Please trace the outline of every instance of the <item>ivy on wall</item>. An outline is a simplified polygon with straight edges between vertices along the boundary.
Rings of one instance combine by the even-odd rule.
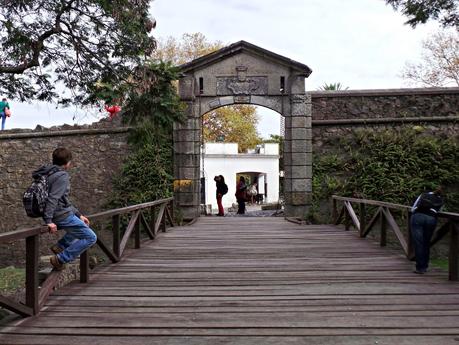
[[[329,201],[332,194],[377,200],[408,205],[412,204],[416,197],[424,190],[431,189],[440,183],[446,187],[447,199],[444,210],[459,213],[459,137],[451,138],[441,135],[426,134],[422,126],[416,126],[378,131],[368,129],[355,131],[351,137],[341,138],[336,145],[336,149],[331,152],[314,157],[313,166],[313,206],[308,216],[312,221],[323,222],[328,220],[329,212]]]
[[[114,182],[113,195],[110,202],[110,207],[117,207],[137,204],[171,196],[172,192],[173,170],[173,152],[172,133],[173,123],[183,119],[183,105],[180,101],[173,83],[178,77],[178,69],[167,63],[147,63],[141,72],[136,71],[142,75],[143,81],[141,86],[130,90],[127,94],[127,99],[123,121],[128,125],[132,126],[128,140],[132,151],[127,157],[119,175]]]

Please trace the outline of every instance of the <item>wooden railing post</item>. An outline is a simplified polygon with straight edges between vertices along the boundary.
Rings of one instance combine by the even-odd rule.
[[[407,258],[410,260],[414,259],[415,253],[414,255],[414,250],[412,237],[411,230],[411,219],[412,213],[411,215],[411,210],[408,210],[407,213],[407,239],[408,251]]]
[[[175,214],[174,203],[173,199],[169,204],[170,204],[170,213],[172,220],[174,220]],[[172,225],[174,225],[173,223]]]
[[[139,216],[135,224],[134,229],[134,235],[135,243],[134,245],[135,249],[139,249],[141,247],[140,238],[140,225],[141,217]]]
[[[347,232],[350,228],[350,216],[349,212],[346,207],[344,207],[345,223],[345,229]]]
[[[338,216],[337,201],[336,199],[332,197],[332,218],[333,224],[336,224]]]
[[[112,217],[112,221],[113,241],[113,251],[117,258],[120,258],[120,215],[118,214],[119,215],[115,215]]]
[[[450,238],[449,261],[449,280],[454,281],[459,281],[459,227],[457,222],[451,221],[450,226]]]
[[[87,283],[89,280],[89,257],[88,250],[85,250],[80,256],[80,283]]]
[[[39,252],[39,235],[34,235],[26,238],[26,305],[32,309],[34,315],[38,314],[39,310],[38,285],[38,274]]]
[[[161,228],[162,226],[162,232],[166,232],[167,223],[166,222],[167,217],[166,210],[167,206],[166,204],[162,217],[162,223]]]
[[[152,229],[153,235],[156,236],[156,219],[155,206],[152,206],[150,210],[150,229]]]
[[[364,237],[364,232],[366,228],[366,208],[364,203],[360,203],[360,222],[359,237]]]
[[[380,246],[384,247],[387,243],[387,225],[386,218],[384,212],[384,208],[382,208],[380,214]]]

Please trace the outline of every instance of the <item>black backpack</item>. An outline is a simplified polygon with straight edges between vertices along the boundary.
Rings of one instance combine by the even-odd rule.
[[[224,195],[228,193],[228,186],[224,183],[222,187],[222,195]]]
[[[45,208],[48,197],[49,187],[49,176],[53,174],[59,170],[57,169],[52,169],[48,174],[35,177],[33,182],[28,188],[23,195],[23,203],[27,216],[34,218],[43,217]]]
[[[442,197],[434,193],[422,193],[421,195],[417,206],[418,210],[422,212],[422,211],[426,212],[432,209],[439,211],[442,206],[443,206],[444,202]]]

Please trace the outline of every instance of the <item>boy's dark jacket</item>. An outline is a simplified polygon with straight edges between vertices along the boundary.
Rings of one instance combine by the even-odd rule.
[[[32,177],[35,178],[39,176],[50,174],[48,178],[49,183],[48,198],[47,200],[43,218],[46,224],[55,223],[61,221],[74,214],[78,217],[81,216],[80,212],[72,205],[69,199],[70,185],[69,174],[61,167],[52,164],[48,165],[44,165],[32,173]]]

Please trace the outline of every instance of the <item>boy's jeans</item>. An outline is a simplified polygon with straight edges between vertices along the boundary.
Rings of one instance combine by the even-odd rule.
[[[6,115],[4,112],[0,112],[1,122],[1,130],[4,130],[5,127]]]
[[[93,245],[96,241],[97,237],[93,230],[89,228],[86,224],[75,215],[71,215],[65,219],[56,223],[59,230],[63,230],[67,233],[58,241],[57,245],[65,251],[58,254],[57,256],[60,262],[67,263],[75,260],[80,254]]]

